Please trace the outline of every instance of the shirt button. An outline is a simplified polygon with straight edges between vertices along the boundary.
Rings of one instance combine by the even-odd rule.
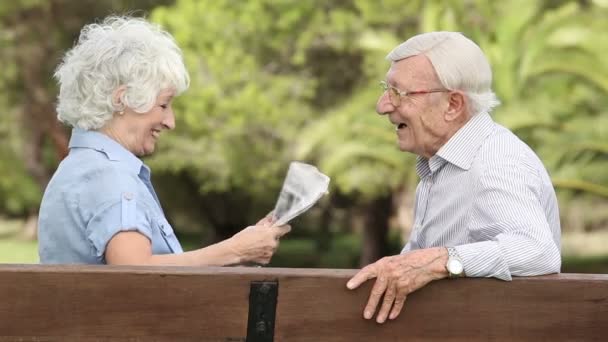
[[[124,199],[129,201],[133,199],[133,194],[129,192],[125,193],[124,192],[123,197]]]

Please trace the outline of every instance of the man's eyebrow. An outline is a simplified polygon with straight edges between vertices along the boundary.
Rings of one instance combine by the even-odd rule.
[[[392,80],[394,81],[390,81],[387,79],[384,81],[389,85],[399,89],[403,91],[404,90],[403,87],[406,86],[402,83],[398,81]]]

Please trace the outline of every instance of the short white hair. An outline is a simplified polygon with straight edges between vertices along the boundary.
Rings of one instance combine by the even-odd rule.
[[[424,55],[430,60],[441,83],[446,89],[463,91],[468,99],[470,114],[475,115],[482,112],[489,112],[500,103],[492,89],[492,72],[488,61],[478,45],[460,33],[440,31],[420,34],[412,37],[395,48],[387,55],[387,59],[394,62],[417,55]]]
[[[57,107],[58,119],[66,124],[86,130],[99,129],[112,118],[113,112],[123,110],[115,105],[112,100],[112,94],[119,86],[124,86],[126,90],[121,98],[122,104],[140,113],[148,112],[153,106],[160,91],[166,89],[174,89],[177,96],[189,87],[189,76],[184,64],[182,53],[171,35],[156,25],[152,24],[144,19],[125,16],[109,16],[101,22],[87,25],[83,28],[76,45],[65,54],[54,75],[60,87]]]

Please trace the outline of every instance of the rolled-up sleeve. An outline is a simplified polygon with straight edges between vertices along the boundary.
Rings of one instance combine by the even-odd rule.
[[[524,157],[510,159],[501,165],[496,165],[487,168],[480,180],[471,211],[469,234],[470,241],[479,241],[454,247],[463,261],[465,273],[470,277],[494,277],[504,280],[511,280],[511,276],[529,276],[556,273],[560,272],[561,262],[560,248],[553,238],[551,229],[540,200],[541,196],[540,178],[535,168],[528,164]]]
[[[152,241],[152,230],[150,223],[149,215],[143,206],[139,205],[135,192],[122,192],[119,197],[113,202],[102,204],[97,210],[93,212],[92,216],[87,225],[86,230],[87,237],[93,246],[97,257],[103,257],[108,243],[117,233],[124,231],[137,231]]]

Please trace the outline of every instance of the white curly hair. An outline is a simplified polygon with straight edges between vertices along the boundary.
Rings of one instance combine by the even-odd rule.
[[[138,113],[144,113],[152,108],[160,91],[167,89],[174,89],[177,96],[189,87],[189,76],[184,64],[182,53],[171,35],[157,26],[144,19],[126,16],[109,16],[103,22],[85,25],[75,46],[66,53],[56,70],[54,76],[60,87],[57,106],[58,119],[68,125],[86,130],[97,130],[112,118],[113,112],[124,110],[113,103],[112,95],[115,90],[122,86],[126,88],[120,100],[123,105],[131,108]]]
[[[484,112],[489,112],[500,103],[491,87],[492,81],[492,72],[488,61],[479,46],[459,32],[451,32],[441,31],[420,34],[412,37],[395,48],[385,58],[394,62],[417,55],[424,55],[430,60],[442,85],[447,89],[454,90],[460,90],[464,92],[469,103],[469,109],[472,115]]]

